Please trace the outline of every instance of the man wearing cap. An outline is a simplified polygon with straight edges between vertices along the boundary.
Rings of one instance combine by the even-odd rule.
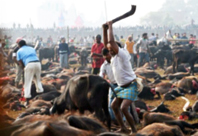
[[[43,88],[41,82],[40,75],[41,77],[41,64],[36,54],[36,52],[34,48],[27,46],[25,41],[24,40],[20,40],[18,44],[19,48],[19,50],[17,52],[17,60],[20,66],[22,66],[24,69],[24,96],[26,99],[26,104],[24,105],[28,105],[31,97],[31,89],[32,79],[34,82],[36,87],[36,91],[37,93],[41,93],[43,92]]]
[[[68,57],[70,52],[69,51],[68,45],[65,41],[65,37],[61,37],[61,43],[59,45],[59,49],[58,49],[60,60],[60,67],[63,68],[69,68],[68,61],[69,58]]]
[[[19,81],[20,82],[23,70],[21,66],[19,64],[16,57],[17,52],[19,49],[18,45],[14,50],[12,56],[15,63],[16,69],[15,85],[18,89],[19,85]],[[24,38],[20,37],[16,39],[16,42],[17,44]]]

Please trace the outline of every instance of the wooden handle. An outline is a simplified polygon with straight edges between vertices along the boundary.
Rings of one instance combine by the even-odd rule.
[[[113,24],[114,23],[128,17],[134,14],[136,10],[136,5],[131,5],[131,10],[128,12],[112,20]]]

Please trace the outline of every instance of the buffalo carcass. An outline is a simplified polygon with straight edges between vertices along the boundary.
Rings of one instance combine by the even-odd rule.
[[[60,114],[64,113],[65,109],[71,110],[75,110],[79,109],[79,112],[83,114],[85,110],[88,110],[92,112],[95,111],[96,117],[103,121],[104,121],[106,118],[109,129],[110,129],[111,119],[110,120],[110,115],[108,109],[108,91],[110,86],[108,82],[102,78],[98,76],[92,75],[83,75],[79,76],[75,76],[69,80],[65,89],[63,93],[58,97],[54,99],[52,109],[51,107],[50,111],[52,114],[56,113]]]
[[[176,126],[180,127],[180,128],[184,134],[185,134],[189,133],[194,131],[185,129],[186,128],[194,129],[197,128],[197,123],[191,124],[187,123],[187,122],[175,119],[174,117],[168,114],[162,113],[155,113],[147,112],[144,114],[143,121],[143,125],[146,126],[153,123],[164,123],[171,126],[173,125],[173,126],[177,125]]]
[[[198,58],[198,53],[197,55],[196,51],[190,50],[177,50],[173,51],[173,72],[176,73],[174,72],[178,71],[178,67],[179,63],[189,63],[190,67],[191,67],[190,70],[190,72],[193,76],[194,74],[194,65],[196,61]],[[175,69],[176,66],[176,71]]]
[[[138,131],[136,135],[134,136],[184,136],[184,135],[179,127],[175,127],[174,125],[174,127],[166,125],[167,124],[159,123],[154,123],[152,124],[147,126],[142,129],[143,130]]]
[[[42,59],[46,58],[47,59],[54,61],[54,48],[40,48],[39,51],[39,59],[42,63]]]

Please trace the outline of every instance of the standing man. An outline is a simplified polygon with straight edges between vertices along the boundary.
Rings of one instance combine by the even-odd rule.
[[[122,127],[119,131],[120,132],[128,133],[129,131],[126,127],[122,118],[121,112],[123,113],[125,117],[131,128],[131,131],[135,133],[137,131],[135,127],[133,118],[131,114],[129,113],[128,109],[132,102],[136,100],[137,100],[138,92],[137,87],[136,76],[133,70],[132,69],[130,62],[130,56],[127,50],[123,49],[118,46],[120,44],[115,42],[113,34],[112,21],[107,23],[109,24],[104,24],[103,27],[104,44],[105,46],[109,51],[112,56],[111,61],[111,65],[114,77],[118,86],[115,90],[116,95],[118,95],[114,99],[111,105],[119,125]],[[109,39],[107,36],[107,31],[109,28]]]
[[[86,67],[87,65],[87,58],[89,54],[88,53],[85,47],[82,47],[82,48],[80,52],[81,66],[82,66]]]
[[[111,54],[110,54],[108,49],[107,48],[103,48],[102,52],[103,56],[103,57],[105,60],[103,64],[101,65],[99,77],[100,76],[104,78],[107,76],[108,79],[112,87],[115,88],[118,86],[115,80],[112,69],[110,63],[111,63],[110,59],[111,61]],[[109,103],[108,106],[111,118],[111,121],[112,119],[115,123],[116,121],[116,120],[115,116],[111,107],[111,104],[114,98],[115,97],[111,97],[113,93],[112,89],[109,90],[109,95],[108,99]]]
[[[148,36],[147,38],[147,33],[143,33],[142,38],[143,39],[140,39],[137,43],[137,47],[136,45],[137,50],[137,54],[139,54],[139,60],[138,67],[142,66],[143,64],[144,59],[145,61],[145,62],[149,63],[149,55],[150,51],[148,45],[149,45]]]
[[[190,39],[189,43],[189,47],[192,48],[195,44],[196,42],[194,37],[193,34],[190,34],[190,38],[189,41]]]
[[[127,49],[131,57],[131,60],[130,61],[133,69],[134,66],[133,63],[134,65],[134,55],[133,48],[134,44],[133,37],[130,35],[129,35],[125,44],[125,49]]]
[[[68,45],[65,41],[65,37],[61,37],[61,43],[59,45],[59,49],[58,49],[60,60],[60,67],[63,68],[69,68],[68,60],[69,58],[69,52],[70,54],[69,50]]]
[[[15,87],[19,88],[17,87],[19,87],[19,82],[20,82],[23,70],[22,66],[20,65],[19,64],[17,60],[17,52],[19,49],[18,45],[14,50],[12,56],[15,63],[16,69],[15,85]],[[24,38],[20,37],[16,39],[16,42],[17,44]]]
[[[26,99],[26,106],[29,105],[29,101],[31,97],[31,87],[32,81],[33,79],[36,87],[36,89],[37,93],[41,93],[43,92],[43,88],[41,82],[40,75],[41,77],[41,64],[36,54],[36,52],[34,48],[27,46],[26,42],[24,40],[20,40],[18,44],[19,48],[19,50],[17,52],[17,60],[20,66],[24,68],[24,96]]]
[[[101,66],[104,61],[104,60],[101,53],[102,53],[102,49],[104,48],[104,44],[102,43],[101,42],[101,35],[97,35],[96,38],[96,43],[92,45],[91,52],[91,56],[93,60],[92,63],[92,74],[98,75],[97,74],[99,73],[100,69]]]

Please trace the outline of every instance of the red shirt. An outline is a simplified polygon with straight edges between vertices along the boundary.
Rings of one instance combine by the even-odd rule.
[[[100,68],[104,61],[103,57],[99,57],[94,55],[95,56],[92,56],[93,59],[92,64],[92,68]],[[99,44],[99,46],[96,42],[95,45],[94,43],[91,49],[91,53],[103,54],[102,53],[102,49],[104,48],[104,44],[102,43]]]
[[[197,42],[195,41],[189,41],[189,44],[195,44]],[[191,40],[196,40],[194,37],[192,38],[189,39]]]

